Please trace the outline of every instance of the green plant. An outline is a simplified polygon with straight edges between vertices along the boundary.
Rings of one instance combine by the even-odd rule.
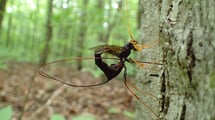
[[[126,110],[122,112],[124,113],[123,114],[128,117],[134,119],[135,117],[135,113],[134,112],[130,112]]]
[[[81,115],[71,118],[71,120],[96,120],[94,116],[90,114],[83,114],[85,115]]]
[[[64,116],[63,116],[59,114],[54,114],[52,115],[50,120],[65,120]]]
[[[11,120],[13,111],[12,108],[12,106],[10,105],[7,106],[0,109],[0,119],[3,120]]]

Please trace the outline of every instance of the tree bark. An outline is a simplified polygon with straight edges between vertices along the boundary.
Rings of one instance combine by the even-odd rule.
[[[142,96],[147,104],[158,114],[160,119],[173,120],[214,120],[215,118],[215,64],[215,10],[215,0],[209,0],[205,1],[197,0],[190,1],[176,0],[159,0],[161,1],[153,0],[150,1],[146,0],[141,0],[141,21],[141,32],[140,41],[149,41],[158,40],[161,42],[157,46],[152,48],[152,50],[145,50],[141,53],[145,56],[144,60],[152,59],[152,61],[158,61],[162,60],[164,65],[163,65],[161,70],[155,72],[149,69],[150,70],[139,71],[138,80],[138,84],[142,91],[149,91],[159,98],[156,100],[152,100],[146,96]],[[137,119],[140,120],[157,119],[154,115],[149,112],[146,108],[140,105],[137,109]],[[160,77],[150,76],[150,74],[156,74]]]

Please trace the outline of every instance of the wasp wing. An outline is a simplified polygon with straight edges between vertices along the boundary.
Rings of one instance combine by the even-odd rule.
[[[120,54],[122,50],[122,47],[121,46],[111,45],[99,45],[101,46],[97,46],[90,48],[90,49],[95,51],[95,53],[100,54],[104,53],[108,53],[114,56],[118,56],[119,52]]]

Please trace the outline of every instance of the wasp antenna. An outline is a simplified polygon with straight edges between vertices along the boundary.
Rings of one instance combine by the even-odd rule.
[[[128,16],[128,0],[126,0],[126,14],[127,26],[130,36],[130,37],[133,41],[134,38],[131,30],[129,17]]]
[[[124,16],[120,7],[118,8],[122,18],[123,22],[124,23],[126,27],[128,32],[131,39],[134,40],[134,38],[132,32],[130,28],[130,22],[128,18],[128,8],[127,4],[128,4],[127,0],[126,1],[126,16]]]

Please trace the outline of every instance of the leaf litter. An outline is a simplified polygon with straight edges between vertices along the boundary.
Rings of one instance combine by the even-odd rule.
[[[73,120],[71,119],[84,114],[88,114],[93,115],[96,120],[128,120],[133,119],[122,112],[126,111],[134,112],[134,101],[132,96],[127,90],[124,86],[122,81],[114,79],[109,83],[101,86],[90,88],[80,88],[70,87],[49,79],[46,79],[37,74],[29,95],[29,98],[26,104],[25,109],[23,116],[23,120],[39,120],[37,119],[44,120],[50,119],[52,115],[59,114],[69,120]],[[12,105],[13,109],[13,120],[16,120],[20,114],[27,89],[31,81],[31,77],[35,71],[36,65],[31,63],[11,62],[7,62],[8,69],[0,70],[0,107],[7,105]],[[81,79],[98,79],[100,78],[95,78],[88,72],[80,72],[71,68],[63,66],[58,68],[55,72],[63,77],[69,77],[76,80],[77,82]],[[118,112],[111,112],[109,111],[114,108]]]

